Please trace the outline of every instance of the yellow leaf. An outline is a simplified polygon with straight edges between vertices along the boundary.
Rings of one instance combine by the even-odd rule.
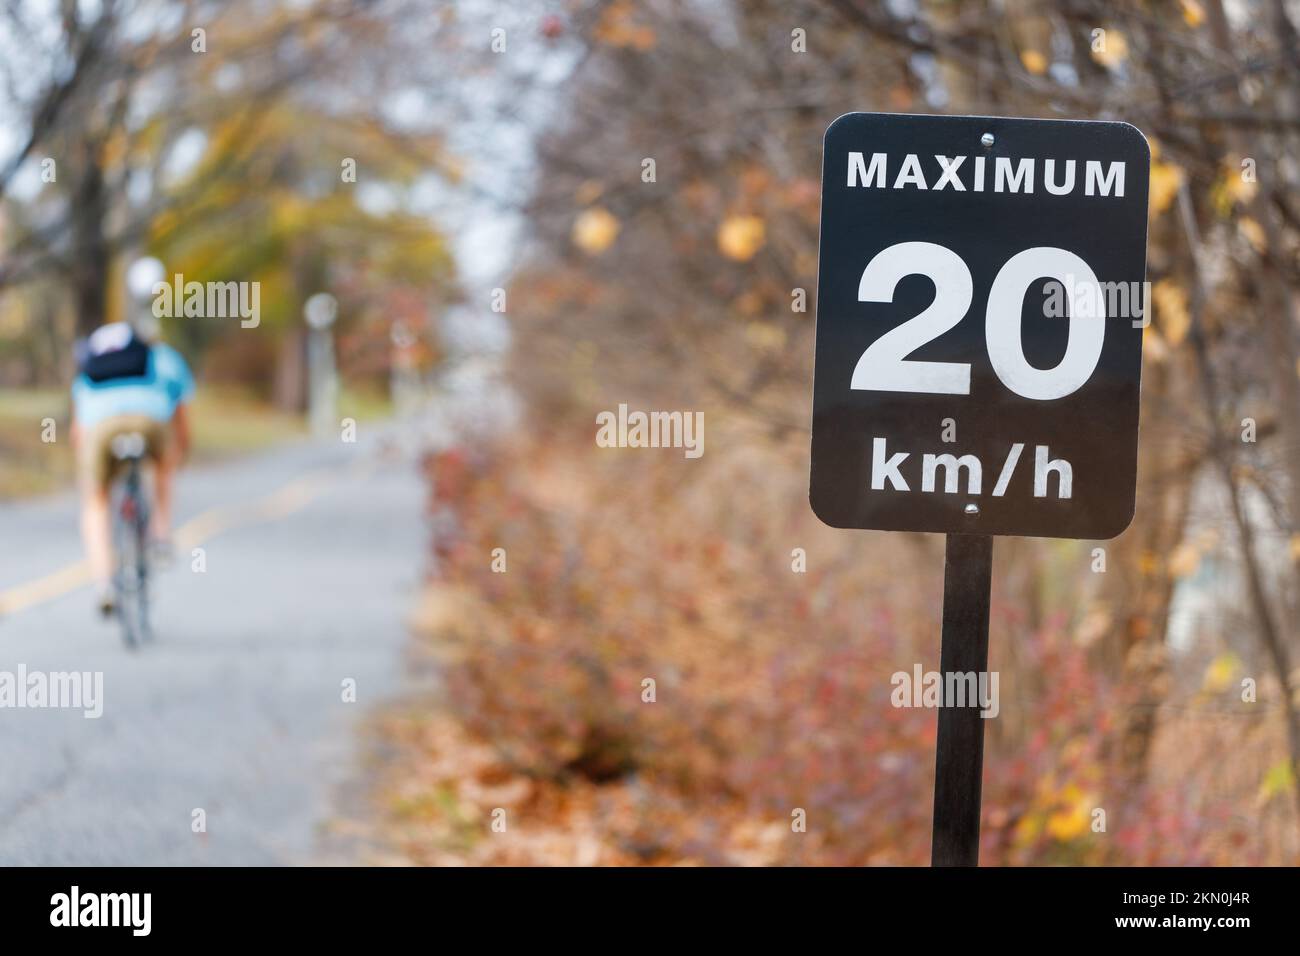
[[[765,243],[765,223],[759,216],[729,216],[720,224],[717,235],[717,241],[719,248],[724,255],[736,261],[749,261]]]
[[[1198,547],[1192,542],[1184,542],[1178,546],[1170,557],[1168,566],[1170,576],[1176,579],[1180,579],[1188,577],[1195,573],[1199,564],[1201,555]]]
[[[1181,4],[1184,20],[1190,27],[1195,28],[1200,26],[1205,21],[1205,10],[1197,0],[1181,0]]]
[[[1174,279],[1166,278],[1157,282],[1152,289],[1151,297],[1153,301],[1157,321],[1166,343],[1171,347],[1177,347],[1185,338],[1190,326],[1190,316],[1187,293]]]
[[[750,345],[758,351],[768,351],[777,352],[784,348],[786,341],[786,332],[779,326],[772,322],[752,322],[746,327],[745,336]]]
[[[1234,165],[1229,164],[1224,171],[1224,186],[1231,198],[1245,205],[1253,200],[1258,188],[1257,182],[1247,181],[1244,177],[1240,162]]]
[[[1145,360],[1157,362],[1164,362],[1168,357],[1170,350],[1157,329],[1153,326],[1149,325],[1144,331],[1142,343],[1143,356]]]
[[[1220,694],[1230,686],[1240,667],[1240,659],[1230,651],[1217,656],[1209,665],[1204,675],[1202,687],[1204,691],[1210,694]]]
[[[1238,230],[1248,241],[1257,253],[1263,254],[1267,248],[1267,241],[1263,227],[1257,220],[1249,217],[1242,217],[1238,222]]]
[[[1149,206],[1152,217],[1166,210],[1172,204],[1183,181],[1183,171],[1176,164],[1153,160],[1150,171]]]
[[[1046,58],[1043,54],[1035,50],[1027,49],[1021,53],[1021,61],[1027,71],[1034,75],[1041,75],[1046,72],[1048,65]]]
[[[1098,50],[1092,50],[1092,57],[1100,64],[1108,68],[1118,67],[1127,57],[1127,42],[1122,33],[1116,29],[1108,28],[1105,33],[1102,49]]]
[[[620,230],[620,224],[617,218],[603,208],[596,207],[583,211],[575,220],[572,233],[573,241],[588,254],[597,255],[603,252],[613,244]]]
[[[1067,842],[1076,838],[1086,832],[1089,828],[1091,806],[1093,801],[1085,795],[1077,795],[1077,788],[1067,788],[1062,796],[1070,801],[1068,805],[1053,812],[1048,818],[1046,825],[1046,832],[1060,842]]]
[[[1015,845],[1022,848],[1030,845],[1036,840],[1041,831],[1042,822],[1040,817],[1034,813],[1022,817],[1016,824],[1013,837]]]
[[[1295,775],[1288,758],[1284,758],[1269,768],[1262,781],[1257,796],[1257,804],[1263,805],[1276,796],[1289,793],[1295,788]]]
[[[1060,842],[1068,842],[1083,833],[1087,828],[1087,816],[1072,809],[1053,812],[1047,820],[1046,829],[1047,833]]]

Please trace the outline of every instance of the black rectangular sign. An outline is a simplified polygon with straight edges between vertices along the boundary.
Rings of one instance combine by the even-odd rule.
[[[1126,123],[854,113],[838,118],[825,133],[817,310],[810,502],[819,518],[834,527],[1102,539],[1121,533],[1132,518],[1135,493],[1150,151],[1143,134]]]

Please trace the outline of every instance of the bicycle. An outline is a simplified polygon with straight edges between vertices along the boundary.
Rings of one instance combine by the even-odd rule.
[[[122,626],[124,640],[128,648],[134,649],[152,638],[148,609],[149,560],[148,547],[149,503],[146,491],[143,465],[147,446],[145,436],[134,431],[114,436],[111,445],[112,454],[121,475],[113,487],[111,506],[115,563],[113,583],[116,612]]]

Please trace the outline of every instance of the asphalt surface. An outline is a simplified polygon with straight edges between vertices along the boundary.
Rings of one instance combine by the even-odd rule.
[[[133,653],[126,650],[115,624],[98,620],[84,579],[71,494],[0,506],[0,679],[4,672],[103,672],[102,716],[89,720],[82,709],[0,707],[0,865],[273,865],[317,862],[336,798],[365,775],[358,731],[366,716],[402,689],[405,618],[428,563],[424,489],[413,460],[362,423],[357,442],[306,443],[184,474],[177,489],[178,562],[156,580],[155,643]],[[356,681],[356,703],[343,701],[346,680]],[[206,570],[196,572],[192,547],[202,547]],[[207,832],[195,832],[196,809],[203,811]]]

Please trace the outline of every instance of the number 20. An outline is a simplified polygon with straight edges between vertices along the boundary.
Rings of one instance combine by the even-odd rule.
[[[860,356],[851,378],[851,390],[864,390],[953,394],[970,394],[970,364],[908,360],[908,354],[959,324],[971,306],[973,285],[970,270],[960,256],[944,246],[925,242],[904,242],[884,249],[866,265],[859,284],[858,301],[892,303],[897,284],[906,275],[923,274],[935,284],[935,298],[923,312],[882,335]],[[1051,369],[1038,369],[1025,358],[1021,335],[1021,314],[1025,292],[1035,280],[1049,276],[1063,283],[1072,275],[1076,285],[1098,285],[1095,274],[1084,260],[1065,249],[1034,246],[1015,255],[1001,267],[991,286],[986,309],[985,337],[990,360],[997,377],[1013,392],[1029,399],[1050,400],[1072,394],[1090,378],[1100,358],[1105,330],[1105,313],[1099,308],[1084,316],[1070,310],[1067,348],[1060,362]]]

